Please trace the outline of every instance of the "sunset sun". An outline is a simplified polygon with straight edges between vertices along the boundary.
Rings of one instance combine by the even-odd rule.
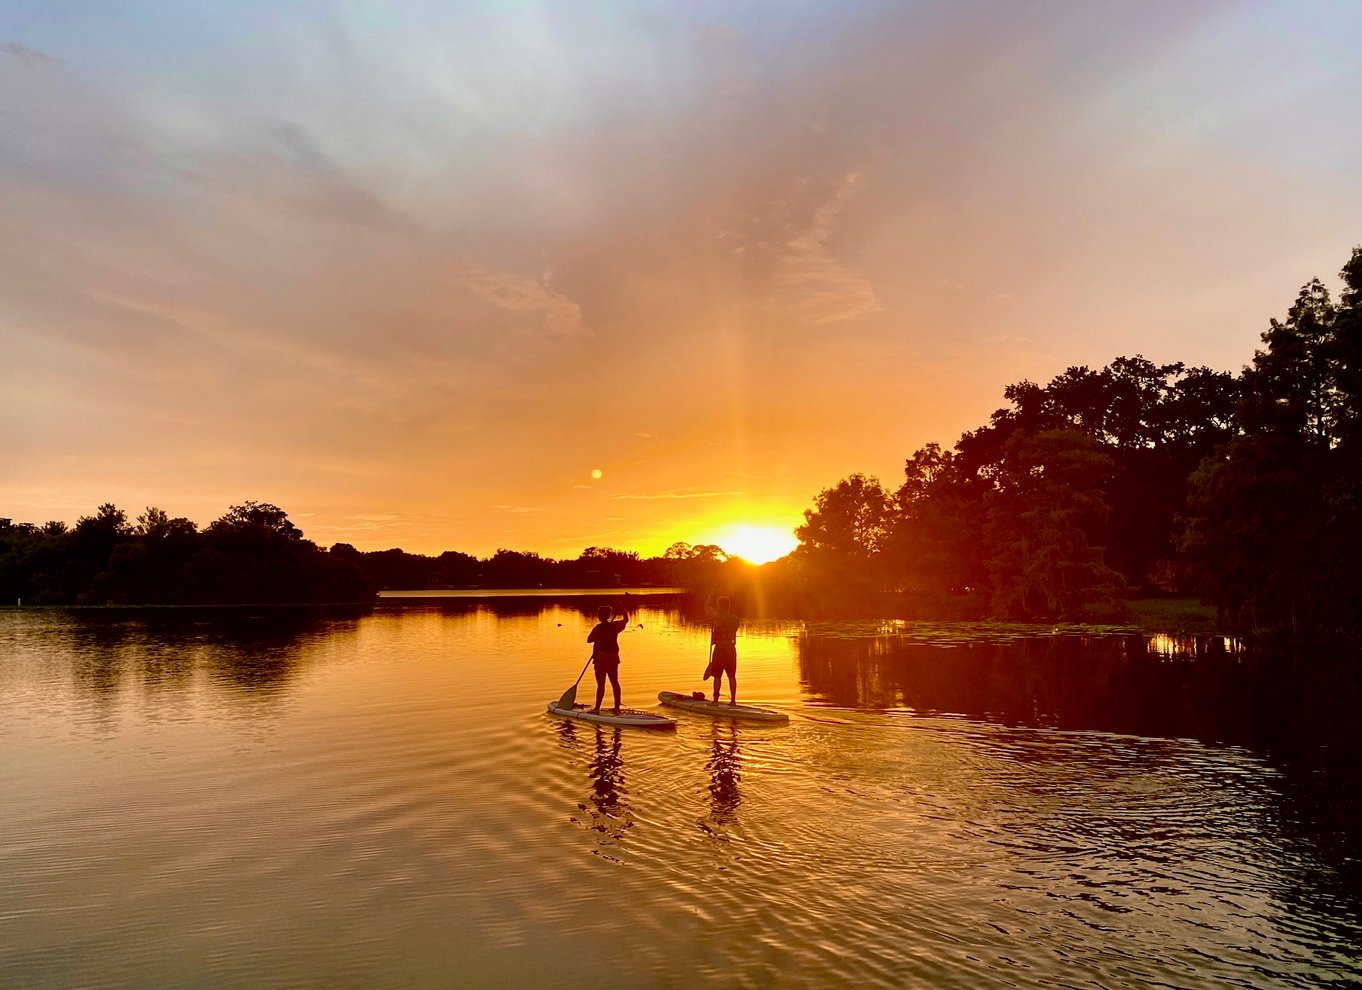
[[[775,560],[786,555],[799,544],[790,528],[775,526],[756,526],[743,524],[729,527],[719,532],[714,542],[728,553],[742,558],[750,563],[759,564]]]

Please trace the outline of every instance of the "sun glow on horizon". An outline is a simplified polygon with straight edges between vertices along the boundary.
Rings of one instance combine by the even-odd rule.
[[[759,526],[740,524],[730,526],[718,531],[711,542],[720,547],[727,553],[741,558],[753,564],[760,564],[770,562],[786,555],[798,546],[798,542],[791,529],[778,526]]]

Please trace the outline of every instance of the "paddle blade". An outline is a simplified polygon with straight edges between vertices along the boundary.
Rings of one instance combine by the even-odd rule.
[[[593,658],[588,656],[587,661],[573,685],[563,694],[558,703],[558,707],[570,710],[574,705],[577,687],[585,673],[586,669],[591,663]]]

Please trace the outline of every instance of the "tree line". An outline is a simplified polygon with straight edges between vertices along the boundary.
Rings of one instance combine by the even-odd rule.
[[[307,540],[282,509],[269,504],[250,501],[233,507],[202,530],[192,521],[151,506],[132,523],[123,510],[108,502],[70,527],[60,521],[37,525],[0,518],[0,603],[42,605],[257,604],[361,601],[373,597],[373,585],[360,568]]]
[[[1124,599],[1135,593],[1192,593],[1217,606],[1224,620],[1235,629],[1356,630],[1362,622],[1362,251],[1358,247],[1340,273],[1345,289],[1336,303],[1318,278],[1305,284],[1284,320],[1272,319],[1251,364],[1238,375],[1178,363],[1156,364],[1141,356],[1117,358],[1101,370],[1073,366],[1043,387],[1025,380],[1004,390],[1008,405],[946,450],[932,442],[906,458],[904,481],[894,489],[859,473],[819,493],[798,530],[799,548],[785,566],[787,580],[825,601],[855,604],[896,595],[901,606],[942,614],[1038,619],[1094,619],[1120,616]]]
[[[486,560],[453,550],[431,557],[397,549],[363,552],[343,542],[324,549],[305,538],[284,510],[268,503],[250,501],[233,507],[202,530],[192,521],[151,506],[132,522],[125,511],[108,502],[70,527],[60,521],[39,525],[0,518],[0,605],[209,605],[362,602],[372,600],[379,589],[600,587],[604,589],[632,585],[696,587],[723,582],[736,583],[735,573],[746,566],[715,545],[675,543],[661,557],[641,558],[638,553],[591,546],[574,560],[554,560],[535,553],[500,549]]]
[[[735,582],[748,565],[716,545],[675,542],[661,556],[643,557],[638,552],[591,546],[574,559],[553,559],[533,552],[499,549],[491,556],[483,559],[457,551],[446,551],[434,557],[397,549],[363,552],[344,542],[331,547],[330,553],[355,563],[377,587],[389,589],[457,589],[480,588],[515,589],[568,588],[613,588],[633,586],[696,588],[719,582]]]

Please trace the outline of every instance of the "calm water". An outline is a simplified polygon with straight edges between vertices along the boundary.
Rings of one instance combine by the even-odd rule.
[[[1356,743],[1357,668],[1302,661],[1312,675],[1272,670],[1213,641],[1082,636],[993,626],[751,625],[741,641],[740,695],[788,710],[788,727],[738,726],[681,713],[675,734],[558,723],[543,712],[581,670],[592,602],[460,601],[354,612],[0,612],[0,987],[886,987],[1339,987],[1362,983],[1362,872]],[[707,635],[659,600],[622,639],[625,703],[650,708],[658,690],[699,688]]]

